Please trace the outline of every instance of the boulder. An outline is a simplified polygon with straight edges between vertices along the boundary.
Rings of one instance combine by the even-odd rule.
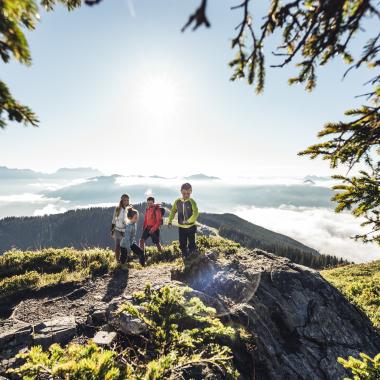
[[[0,351],[6,347],[11,349],[18,346],[24,346],[32,342],[32,326],[29,324],[23,324],[20,326],[4,332],[0,334]]]
[[[140,335],[148,331],[148,327],[147,326],[142,320],[138,318],[133,316],[127,312],[121,312],[117,317],[118,330],[128,335]]]
[[[5,374],[8,368],[12,367],[17,360],[15,357],[17,354],[27,348],[27,346],[32,344],[32,326],[29,324],[21,324],[16,327],[6,330],[0,334],[0,374]]]
[[[33,327],[34,332],[33,337],[33,345],[42,345],[45,349],[49,346],[54,343],[66,344],[68,342],[76,335],[77,329],[76,321],[74,316],[69,316],[65,317],[61,317],[46,321],[38,324]]]
[[[193,288],[206,296],[196,294],[208,304],[216,307],[222,320],[243,326],[254,336],[252,344],[256,347],[251,360],[247,360],[246,352],[233,351],[243,378],[251,379],[254,373],[257,380],[316,379],[341,379],[349,374],[337,361],[338,357],[358,356],[361,351],[372,356],[380,352],[380,340],[367,317],[315,271],[258,249],[252,251],[241,250],[230,260],[219,258],[214,254],[199,255],[198,258],[191,258],[182,272],[172,272],[175,278],[186,282]]]

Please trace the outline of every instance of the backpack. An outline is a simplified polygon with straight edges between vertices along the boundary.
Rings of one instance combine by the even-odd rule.
[[[163,225],[163,219],[165,215],[166,211],[164,207],[160,204],[156,204],[155,206],[156,210],[158,208],[160,210],[161,214],[161,225]],[[155,212],[154,215],[156,215]]]

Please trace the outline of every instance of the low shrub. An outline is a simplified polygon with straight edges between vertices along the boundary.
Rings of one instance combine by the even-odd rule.
[[[351,356],[346,360],[342,358],[338,358],[338,362],[351,372],[354,378],[346,378],[346,380],[376,380],[380,379],[380,353],[373,358],[361,352],[360,357],[362,359],[358,359]]]
[[[8,371],[19,375],[22,379],[27,380],[47,379],[52,378],[56,379],[105,380],[119,380],[128,378],[127,368],[117,361],[117,353],[114,351],[103,349],[92,343],[84,345],[71,344],[64,348],[57,344],[53,344],[47,351],[43,351],[41,346],[32,347],[28,353],[18,355],[19,358],[27,360],[18,369]]]
[[[26,252],[16,251],[7,252],[4,256],[0,257],[0,278],[4,277],[0,282],[0,300],[11,296],[24,290],[33,289],[52,284],[68,281],[80,280],[90,276],[94,277],[102,275],[115,268],[116,264],[113,253],[109,250],[97,249],[77,250],[70,248],[64,248],[62,249],[45,249],[41,251],[30,251]]]
[[[37,271],[33,271],[20,275],[16,275],[5,279],[0,281],[0,299],[5,296],[8,296],[15,293],[29,288],[33,288],[37,286],[40,280],[40,276]]]

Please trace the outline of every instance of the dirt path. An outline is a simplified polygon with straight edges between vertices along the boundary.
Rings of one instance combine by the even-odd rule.
[[[119,296],[132,294],[133,292],[143,290],[148,282],[153,285],[161,285],[170,282],[170,276],[171,265],[160,265],[141,269],[117,270],[111,274],[106,275],[97,279],[84,282],[84,285],[73,291],[66,291],[53,297],[32,298],[21,301],[15,308],[10,318],[0,322],[0,334],[5,331],[20,324],[27,323],[31,324],[56,317],[69,316],[75,316],[78,321],[84,321],[88,314],[88,311],[98,303],[103,302],[108,302],[114,298]]]

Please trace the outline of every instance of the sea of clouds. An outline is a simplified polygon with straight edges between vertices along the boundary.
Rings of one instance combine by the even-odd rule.
[[[368,261],[380,258],[380,249],[372,244],[365,245],[350,238],[361,231],[359,220],[347,213],[336,214],[333,209],[334,205],[330,200],[333,193],[330,187],[335,183],[327,177],[311,177],[312,181],[294,177],[268,177],[235,178],[192,180],[194,195],[201,211],[222,213],[231,212],[251,222],[269,229],[289,236],[323,253],[337,255],[356,262]],[[74,208],[97,207],[108,207],[117,204],[121,193],[128,193],[135,204],[142,201],[149,195],[153,195],[161,202],[171,202],[179,195],[179,186],[186,179],[178,178],[169,178],[113,175],[55,181],[43,180],[0,180],[0,218],[11,216],[38,216],[61,213]]]

